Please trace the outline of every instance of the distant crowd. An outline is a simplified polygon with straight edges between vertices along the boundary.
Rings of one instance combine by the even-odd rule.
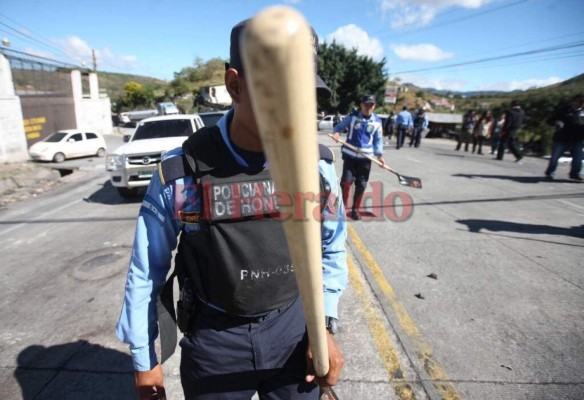
[[[456,151],[461,151],[464,144],[464,151],[483,155],[487,151],[498,160],[502,160],[507,149],[514,155],[516,163],[521,164],[524,156],[518,141],[518,135],[526,120],[526,114],[519,102],[514,99],[508,109],[496,116],[489,110],[478,111],[471,109],[464,114],[461,128],[457,138]],[[551,156],[545,175],[546,179],[553,180],[559,159],[569,150],[572,159],[569,177],[574,180],[583,181],[581,174],[583,155],[584,127],[584,95],[578,94],[567,103],[557,108],[547,121],[549,125],[554,126],[554,132]],[[408,109],[405,105],[400,113],[391,112],[384,122],[383,133],[386,146],[395,135],[395,148],[399,150],[404,146],[406,137],[410,136],[409,147],[418,148],[425,133],[429,126],[429,122],[424,108]],[[333,120],[334,127],[342,120],[338,112]],[[484,150],[488,142],[490,148]]]

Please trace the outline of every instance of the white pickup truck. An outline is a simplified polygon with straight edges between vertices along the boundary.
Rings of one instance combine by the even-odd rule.
[[[183,114],[148,118],[141,121],[136,128],[133,134],[124,137],[125,144],[116,149],[113,153],[107,155],[106,162],[106,169],[109,173],[111,184],[116,187],[121,197],[130,198],[136,196],[139,188],[147,186],[160,161],[164,152],[180,147],[187,137],[204,126],[202,119],[196,114]]]

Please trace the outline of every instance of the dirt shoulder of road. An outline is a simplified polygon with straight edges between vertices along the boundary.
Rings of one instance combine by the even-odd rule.
[[[4,208],[14,203],[36,196],[73,179],[73,175],[78,175],[71,170],[62,170],[54,168],[54,166],[31,162],[0,164],[0,208]]]

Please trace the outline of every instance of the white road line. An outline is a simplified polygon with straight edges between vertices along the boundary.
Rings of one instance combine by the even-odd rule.
[[[584,210],[584,207],[580,206],[565,200],[559,200],[560,202],[573,207]]]

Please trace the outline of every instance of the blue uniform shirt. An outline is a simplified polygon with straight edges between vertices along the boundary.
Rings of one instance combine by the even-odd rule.
[[[165,281],[171,266],[173,250],[177,247],[177,238],[181,230],[191,231],[200,229],[197,224],[180,222],[179,212],[189,213],[202,210],[193,179],[189,176],[162,185],[159,176],[155,173],[151,181],[139,212],[125,290],[125,296],[115,333],[122,342],[129,344],[135,370],[144,372],[151,369],[158,363],[154,348],[154,342],[158,334],[156,307],[156,299]],[[347,275],[345,243],[347,234],[344,208],[339,191],[339,185],[334,166],[322,159],[319,163],[319,171],[330,184],[332,190],[331,201],[323,212],[323,221],[321,230],[325,315],[338,318],[338,301],[347,284]],[[232,118],[231,112],[218,122],[222,137],[236,160],[241,166],[247,166],[247,162],[235,150],[228,136],[228,120]],[[182,149],[178,148],[166,154],[164,158],[182,155]]]
[[[429,123],[429,121],[425,113],[422,117],[423,119],[421,123],[416,127],[420,129],[425,129],[428,127]],[[420,118],[420,116],[416,114],[415,119]],[[415,123],[415,120],[414,121]]]
[[[361,152],[370,156],[374,155],[378,156],[382,156],[383,152],[382,125],[381,119],[374,113],[369,117],[365,117],[359,112],[358,114],[349,116],[343,119],[339,124],[334,127],[333,132],[338,133],[342,132],[349,127],[349,132],[347,138],[347,142],[360,150]],[[366,158],[345,147],[342,147],[342,152],[352,158]]]
[[[403,111],[399,113],[396,119],[396,124],[399,128],[400,125],[404,125],[408,127],[409,128],[413,127],[413,120],[411,115],[409,111],[405,110],[403,110]]]

